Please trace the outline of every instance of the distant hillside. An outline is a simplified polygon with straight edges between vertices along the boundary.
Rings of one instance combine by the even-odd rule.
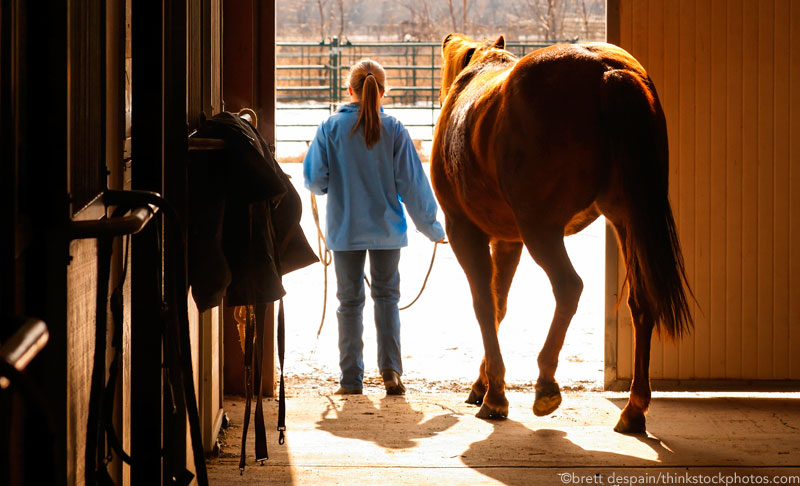
[[[353,41],[440,41],[447,33],[457,31],[477,37],[493,37],[503,32],[509,40],[546,41],[557,41],[577,38],[583,41],[605,40],[605,0],[336,0],[282,0],[277,3],[278,39],[282,41],[318,41],[335,36]]]

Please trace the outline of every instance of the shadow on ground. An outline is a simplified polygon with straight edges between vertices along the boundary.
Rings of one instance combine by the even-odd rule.
[[[425,413],[414,409],[404,396],[385,396],[377,405],[364,395],[347,397],[338,403],[328,396],[328,405],[316,425],[318,429],[339,437],[368,441],[388,449],[406,449],[416,447],[419,440],[433,437],[439,433],[448,429],[459,421],[455,413],[451,412],[435,416],[425,420]]]
[[[531,484],[531,475],[541,476],[542,470],[557,468],[553,473],[553,482],[557,483],[560,474],[579,469],[582,476],[593,476],[596,469],[613,465],[626,464],[639,467],[645,467],[658,464],[664,456],[671,454],[658,438],[645,436],[635,437],[655,452],[659,459],[647,460],[634,456],[610,452],[586,450],[569,440],[567,431],[553,429],[531,429],[516,421],[507,419],[493,422],[494,429],[486,439],[471,444],[462,456],[462,462],[467,466],[490,478],[510,486],[522,486]],[[529,469],[530,475],[519,471]]]
[[[597,476],[597,482],[604,484],[610,474],[640,474],[644,471],[671,471],[679,475],[694,467],[701,471],[766,471],[770,468],[794,468],[800,464],[800,410],[797,399],[720,397],[665,398],[654,399],[648,418],[648,434],[620,435],[603,426],[586,424],[582,427],[530,428],[536,421],[525,424],[512,420],[492,421],[492,433],[483,440],[472,443],[461,457],[464,464],[490,478],[511,486],[531,484],[531,477],[551,474],[554,485],[564,480],[561,475],[573,474],[585,479]],[[627,398],[606,399],[621,411],[627,402]],[[577,479],[572,475],[566,483],[574,483]]]

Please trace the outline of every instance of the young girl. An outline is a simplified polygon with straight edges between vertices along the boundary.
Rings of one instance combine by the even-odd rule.
[[[387,394],[401,395],[406,392],[400,378],[402,371],[398,303],[400,294],[398,266],[401,247],[407,246],[407,225],[401,202],[405,205],[416,227],[432,241],[444,242],[445,233],[436,218],[438,207],[408,132],[398,120],[384,113],[380,105],[386,86],[384,69],[376,62],[366,59],[353,66],[350,72],[348,91],[352,100],[320,125],[304,160],[304,186],[317,195],[327,194],[327,246],[332,250],[337,282],[339,344],[341,372],[339,394],[361,394],[363,386],[362,334],[363,330],[362,313],[365,301],[364,268],[367,252],[370,259],[371,286],[378,343],[378,362]]]

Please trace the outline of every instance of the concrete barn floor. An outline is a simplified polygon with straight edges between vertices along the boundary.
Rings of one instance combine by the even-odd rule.
[[[418,384],[410,381],[406,397],[388,397],[376,386],[367,387],[365,395],[344,397],[325,394],[303,393],[288,399],[287,442],[280,447],[274,427],[278,404],[270,398],[265,401],[269,458],[262,467],[253,458],[253,431],[248,432],[248,464],[242,476],[237,468],[244,401],[230,396],[224,405],[232,423],[224,433],[222,455],[208,463],[212,486],[247,484],[348,485],[427,484],[445,485],[668,484],[752,484],[800,484],[800,398],[797,394],[761,395],[754,397],[690,393],[656,393],[648,417],[648,435],[625,436],[612,431],[626,398],[625,394],[601,392],[566,392],[561,408],[548,417],[536,418],[531,411],[533,392],[509,391],[510,412],[507,420],[487,421],[474,417],[476,407],[463,403],[466,393],[416,391]]]
[[[555,306],[549,281],[528,255],[524,253],[509,295],[508,311],[498,333],[505,363],[510,412],[508,420],[492,422],[475,418],[476,408],[462,402],[477,374],[483,349],[467,282],[449,246],[440,246],[426,291],[415,305],[401,314],[401,333],[406,397],[385,397],[377,370],[374,327],[369,296],[364,311],[365,396],[333,397],[338,373],[335,284],[333,268],[328,271],[329,294],[324,328],[317,338],[322,306],[323,274],[319,263],[291,273],[284,278],[287,333],[285,366],[288,392],[287,443],[279,447],[275,427],[276,402],[265,400],[270,458],[263,467],[254,463],[251,428],[248,462],[244,475],[239,475],[238,458],[244,400],[230,396],[224,405],[233,425],[224,432],[222,455],[209,463],[211,485],[254,484],[344,485],[399,484],[473,485],[479,484],[536,485],[565,484],[726,484],[772,484],[800,484],[800,394],[739,394],[655,393],[648,421],[649,436],[625,436],[612,432],[628,394],[603,392],[604,280],[604,223],[601,219],[579,234],[566,239],[567,249],[585,287],[567,336],[556,375],[565,399],[554,415],[539,419],[532,414],[533,384],[537,376],[536,357],[543,344]],[[431,258],[432,244],[409,226],[409,245],[401,254],[401,306],[411,300],[419,289]],[[302,187],[302,164],[282,164],[304,201],[302,228],[316,251],[316,234],[307,191]],[[775,480],[777,475],[794,476],[794,482]],[[325,217],[325,199],[319,198],[322,222]],[[736,475],[759,475],[746,482]]]

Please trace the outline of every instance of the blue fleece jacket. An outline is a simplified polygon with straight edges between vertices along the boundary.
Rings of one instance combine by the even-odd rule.
[[[358,117],[359,103],[352,103],[343,106],[333,115],[320,125],[303,162],[304,186],[317,195],[327,194],[327,216],[326,239],[330,250],[393,249],[407,246],[407,225],[402,205],[406,207],[417,229],[432,241],[438,241],[446,236],[442,227],[436,219],[438,207],[416,151],[407,130],[396,118],[381,112],[381,137],[371,149],[367,149],[362,129],[351,133]]]

